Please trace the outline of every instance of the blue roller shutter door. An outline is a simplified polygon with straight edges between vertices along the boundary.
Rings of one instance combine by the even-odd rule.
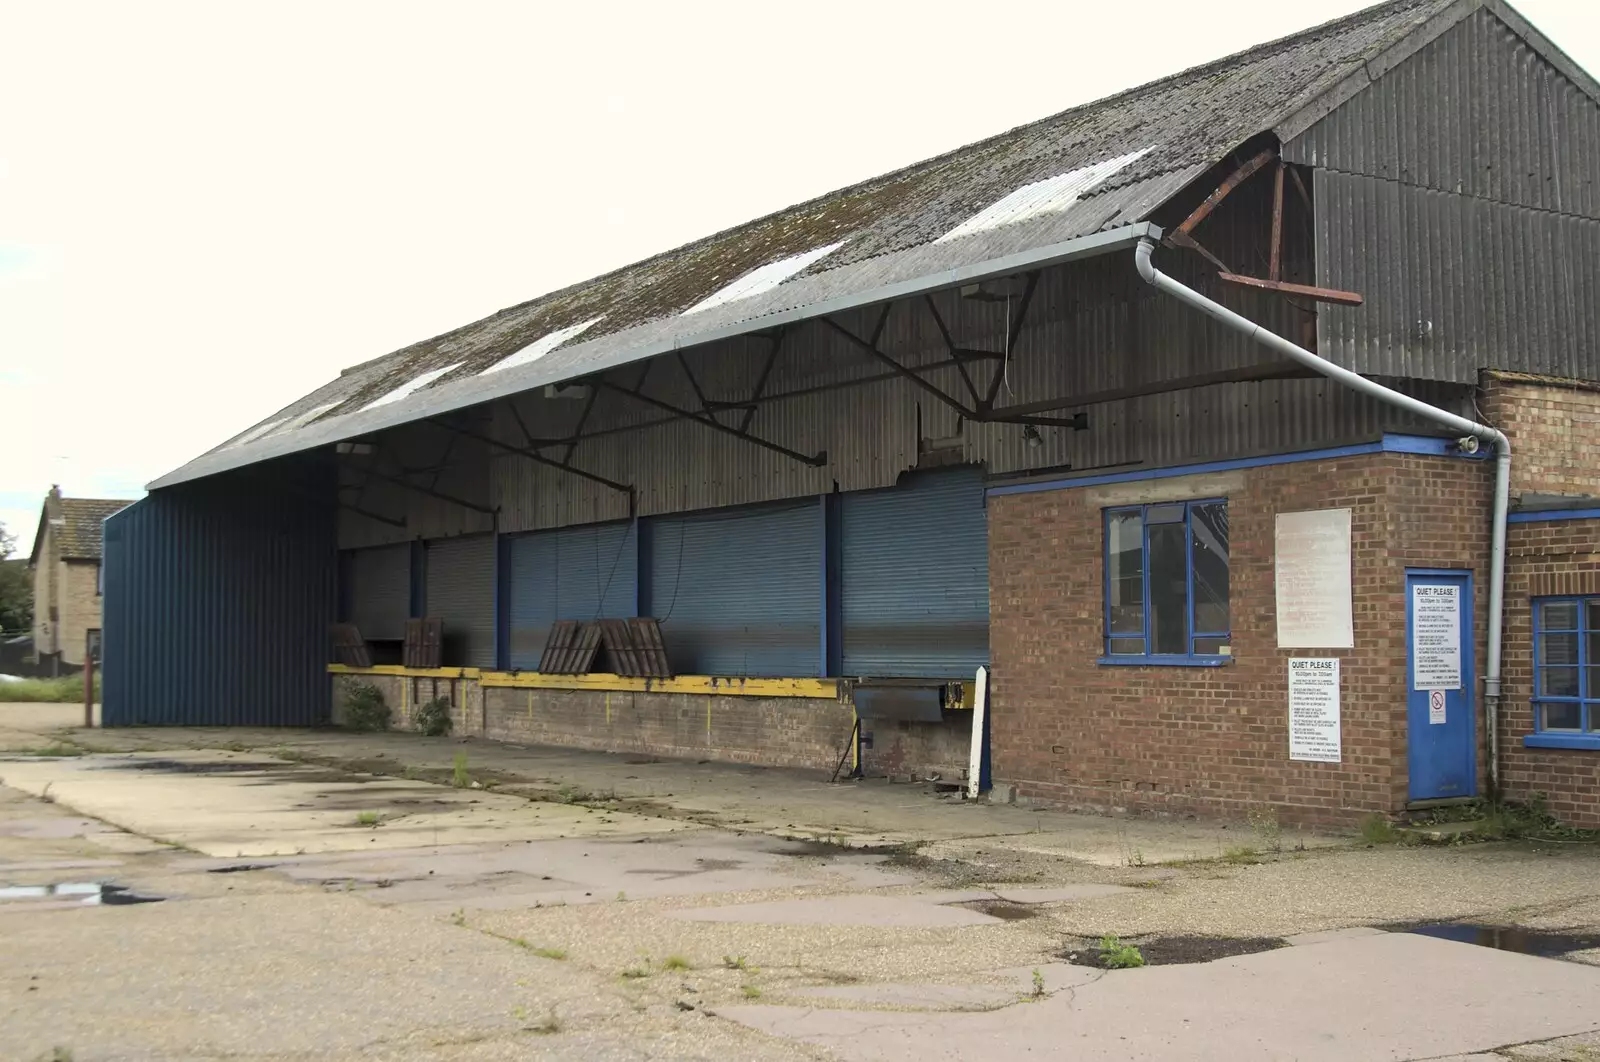
[[[977,466],[908,474],[896,487],[879,491],[846,493],[841,498],[841,586],[843,670],[847,676],[956,678],[971,675],[989,659],[989,604],[987,530],[983,473]]]
[[[495,667],[494,581],[494,538],[490,534],[428,541],[427,545],[426,614],[443,620],[444,652],[442,662],[447,666],[467,666],[489,668]]]
[[[683,674],[770,676],[817,676],[820,664],[822,523],[819,504],[815,501],[659,517],[649,521],[648,611],[660,621],[673,668]]]
[[[347,582],[341,589],[346,621],[356,625],[365,639],[403,639],[406,621],[410,615],[411,552],[408,544],[347,551],[342,558],[341,574]]]
[[[550,627],[555,621],[631,617],[636,611],[637,547],[631,522],[573,527],[518,536],[509,542],[508,607],[510,667],[521,670],[537,669]]]

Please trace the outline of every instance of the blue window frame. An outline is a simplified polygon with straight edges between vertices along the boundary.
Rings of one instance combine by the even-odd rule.
[[[1600,597],[1540,597],[1532,600],[1535,663],[1534,706],[1535,733],[1528,738],[1528,744],[1540,745],[1600,748]]]
[[[1201,500],[1111,508],[1104,511],[1105,573],[1104,664],[1163,664],[1213,667],[1231,660],[1231,627],[1229,597],[1229,531],[1226,499]]]

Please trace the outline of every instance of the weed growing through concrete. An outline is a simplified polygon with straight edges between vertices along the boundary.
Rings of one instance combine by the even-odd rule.
[[[1242,865],[1255,865],[1261,862],[1260,855],[1256,848],[1246,845],[1231,846],[1223,850],[1220,859],[1224,862]]]
[[[528,949],[535,955],[547,959],[559,961],[567,959],[567,953],[565,949],[543,946],[531,947]]]
[[[66,1047],[58,1046],[35,1057],[34,1062],[74,1062],[74,1056],[72,1051]]]
[[[1360,822],[1360,830],[1363,840],[1369,844],[1385,844],[1392,843],[1398,840],[1400,836],[1399,831],[1395,827],[1386,817],[1376,814],[1372,814],[1364,817]]]
[[[413,723],[417,731],[425,736],[441,736],[449,734],[452,728],[451,706],[448,697],[436,697],[416,707],[413,717]]]
[[[724,967],[730,969],[744,970],[748,968],[745,957],[741,955],[740,956],[724,955],[722,961]]]
[[[376,811],[363,811],[357,814],[356,821],[358,825],[368,827],[375,827],[380,824],[381,818],[380,813]]]
[[[1100,958],[1102,965],[1110,969],[1121,969],[1141,967],[1145,965],[1144,956],[1137,946],[1123,944],[1116,935],[1105,935],[1100,941]],[[1043,982],[1041,977],[1036,983],[1036,988]]]
[[[464,909],[459,908],[451,913],[450,917],[451,923],[457,926],[464,926],[466,921]]]
[[[56,743],[50,745],[37,748],[19,750],[14,754],[37,757],[74,757],[87,754],[87,750],[63,743]]]
[[[635,980],[648,978],[651,972],[647,966],[636,966],[623,969],[620,975],[624,980]]]
[[[382,691],[374,684],[349,681],[345,683],[344,712],[345,724],[351,729],[359,731],[386,730],[390,723],[392,713],[384,698]]]
[[[457,751],[453,758],[453,771],[451,785],[457,788],[470,788],[472,780],[468,768],[468,754],[464,751]]]
[[[1032,980],[1032,996],[1036,999],[1043,997],[1045,993],[1045,980],[1041,971],[1037,968],[1032,970],[1031,978]]]
[[[1281,829],[1275,808],[1263,805],[1248,810],[1248,822],[1261,849],[1276,855],[1282,853],[1282,838]]]
[[[685,971],[693,969],[691,962],[685,956],[675,954],[667,956],[662,962],[662,969],[668,971]]]
[[[543,1035],[552,1035],[561,1031],[563,1024],[562,1020],[553,1008],[545,1017],[538,1022],[528,1027],[532,1032]]]
[[[761,997],[762,991],[760,987],[751,983],[746,983],[741,986],[741,992],[744,998],[753,1000]]]

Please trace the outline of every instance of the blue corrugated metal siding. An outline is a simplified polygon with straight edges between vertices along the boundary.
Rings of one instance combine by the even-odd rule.
[[[843,668],[846,675],[889,677],[954,677],[970,675],[989,660],[989,583],[984,479],[981,469],[968,466],[955,469],[909,474],[893,489],[842,495],[841,535]]]
[[[630,617],[635,614],[637,563],[637,548],[631,522],[581,526],[513,537],[509,546],[508,605],[510,666],[519,669],[537,669],[550,626],[559,619],[590,621],[600,618]]]
[[[341,598],[344,603],[344,618],[357,626],[363,637],[370,639],[403,639],[411,602],[411,551],[408,544],[349,551],[342,556],[341,570],[346,582],[341,587]]]
[[[491,668],[495,666],[494,577],[494,536],[478,535],[427,542],[426,615],[443,619],[444,652],[443,663],[448,666],[467,666]]]
[[[815,676],[820,670],[822,575],[822,532],[815,499],[800,503],[727,510],[653,519],[649,532],[649,609],[660,621],[672,664],[679,673],[772,676]]]
[[[301,500],[302,495],[277,492],[258,475],[233,483],[213,481],[158,491],[107,520],[105,528],[104,651],[104,725],[314,725],[328,721],[330,712],[328,627],[337,614],[335,519],[333,506]],[[299,490],[311,491],[310,476],[298,478]],[[324,494],[333,497],[331,477]]]

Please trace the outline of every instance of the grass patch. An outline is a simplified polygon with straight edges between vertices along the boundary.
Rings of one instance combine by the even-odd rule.
[[[1477,832],[1482,836],[1491,839],[1542,841],[1562,843],[1600,843],[1600,830],[1579,828],[1565,825],[1548,812],[1545,793],[1535,792],[1527,804],[1502,804],[1494,808],[1484,819]]]
[[[651,971],[645,966],[628,967],[621,971],[620,976],[625,980],[638,980],[647,978],[651,975]]]
[[[13,750],[12,754],[25,756],[46,757],[73,757],[87,754],[87,750],[71,745],[58,742],[47,746],[18,750]]]
[[[568,952],[559,948],[533,945],[523,938],[509,938],[512,943],[539,957],[554,960],[566,960]]]
[[[380,824],[381,820],[380,812],[375,811],[364,811],[359,813],[356,818],[356,822],[358,826],[374,827]]]
[[[758,999],[762,996],[762,991],[760,987],[754,984],[746,983],[741,986],[741,993],[744,998],[753,1000]]]
[[[451,781],[452,786],[458,788],[470,788],[472,780],[468,768],[468,754],[464,751],[456,751],[453,760],[453,769]]]
[[[662,969],[668,971],[685,971],[693,969],[692,964],[689,959],[681,955],[674,954],[667,957],[662,961]]]
[[[1237,865],[1255,865],[1261,862],[1260,854],[1253,846],[1241,845],[1225,848],[1220,857],[1221,861]]]
[[[27,678],[16,681],[0,682],[0,702],[18,703],[29,702],[58,703],[82,703],[84,696],[84,682],[82,674],[53,679],[35,679]]]
[[[723,967],[730,969],[743,970],[748,969],[746,960],[744,956],[723,955],[722,960]]]
[[[1114,935],[1106,935],[1100,940],[1099,955],[1101,964],[1109,969],[1121,969],[1143,967],[1147,961],[1137,946],[1124,944]],[[1042,991],[1042,979],[1035,981],[1036,991]]]

